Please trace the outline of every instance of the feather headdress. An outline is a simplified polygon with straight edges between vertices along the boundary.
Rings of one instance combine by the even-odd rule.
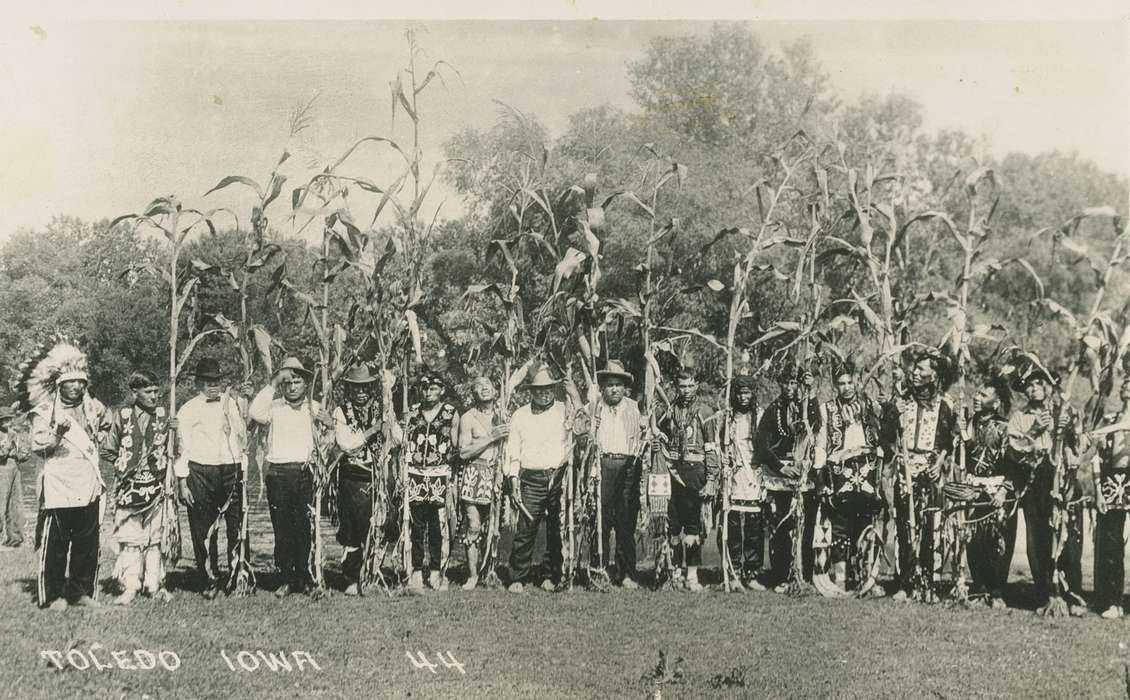
[[[21,410],[28,411],[54,398],[59,384],[65,381],[76,380],[89,381],[87,356],[71,341],[59,336],[52,342],[41,345],[32,356],[20,365],[16,391]]]

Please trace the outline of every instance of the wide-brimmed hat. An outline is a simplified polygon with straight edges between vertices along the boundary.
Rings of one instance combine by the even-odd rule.
[[[610,360],[604,370],[600,370],[596,374],[598,382],[602,382],[609,379],[616,378],[623,379],[626,384],[631,385],[634,381],[633,375],[625,370],[622,364],[616,360]]]
[[[527,377],[522,386],[526,388],[533,388],[555,386],[562,380],[554,378],[548,366],[542,365],[530,376]]]
[[[306,368],[297,357],[291,356],[284,359],[275,374],[284,370],[290,370],[301,375],[306,379],[312,378],[312,371]]]
[[[1018,393],[1022,393],[1030,382],[1037,379],[1041,379],[1053,386],[1058,385],[1058,375],[1044,366],[1037,356],[1033,353],[1025,352],[1019,352],[1001,370],[1001,375],[1008,378],[1010,388]]]
[[[360,365],[352,368],[342,376],[342,381],[349,384],[360,385],[369,384],[378,381],[377,377],[373,375],[367,365]]]
[[[218,361],[212,358],[204,358],[197,363],[194,372],[194,376],[199,379],[218,379],[224,376]]]

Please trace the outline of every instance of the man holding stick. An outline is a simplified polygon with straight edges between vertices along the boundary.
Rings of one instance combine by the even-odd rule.
[[[804,581],[811,581],[814,557],[812,545],[817,505],[817,500],[810,477],[806,484],[797,484],[801,471],[796,459],[796,449],[810,430],[814,430],[819,419],[819,406],[811,391],[814,380],[812,374],[792,363],[783,363],[776,377],[781,393],[763,412],[754,438],[754,457],[761,469],[763,482],[767,491],[768,509],[764,516],[770,533],[769,553],[770,565],[769,583],[781,593],[785,590],[793,563],[793,548],[792,535],[795,524],[789,516],[796,490],[801,489],[803,522],[801,571]]]
[[[364,364],[347,371],[342,378],[346,400],[334,410],[334,430],[336,444],[342,452],[338,468],[338,507],[339,525],[337,539],[344,549],[342,572],[348,583],[343,593],[350,596],[359,595],[365,545],[372,520],[374,479],[380,479],[380,457],[387,448],[399,445],[402,440],[401,429],[394,416],[390,419],[382,415],[382,400],[378,380]]]
[[[638,589],[636,566],[635,528],[640,506],[640,487],[642,464],[640,457],[642,440],[646,425],[636,402],[626,395],[633,378],[618,361],[611,360],[605,369],[596,373],[600,389],[600,398],[587,410],[595,412],[596,446],[600,461],[601,477],[601,549],[608,557],[610,534],[615,530],[616,550],[614,556],[618,578],[617,583],[626,589]],[[574,429],[588,431],[587,421],[578,421]],[[605,562],[596,562],[595,567],[603,568]],[[598,554],[594,547],[593,558]]]
[[[259,391],[250,404],[249,411],[252,420],[269,428],[265,484],[275,542],[274,549],[275,563],[285,582],[274,592],[278,598],[310,589],[313,585],[310,564],[312,537],[311,519],[313,495],[312,455],[324,429],[332,426],[332,418],[307,394],[311,373],[297,358],[291,357],[284,360],[272,381]]]
[[[582,405],[571,377],[564,378],[568,401],[557,401],[557,387],[563,380],[554,377],[545,365],[534,367],[532,360],[519,372],[527,376],[522,386],[530,392],[530,403],[521,407],[512,414],[506,450],[505,472],[514,504],[519,516],[510,557],[510,593],[521,593],[529,581],[536,536],[542,520],[546,522],[545,561],[541,589],[552,592],[561,580],[563,562],[562,547],[562,501],[569,463],[572,458],[574,407]]]
[[[194,375],[199,393],[177,411],[176,428],[180,450],[174,465],[180,499],[187,507],[190,533],[197,570],[202,580],[202,596],[213,600],[223,589],[218,562],[218,529],[212,530],[222,514],[226,527],[227,563],[230,569],[238,542],[242,513],[242,463],[247,442],[246,433],[247,398],[229,390],[219,363],[210,357],[197,362]]]
[[[1013,372],[1012,389],[1027,396],[1027,404],[1013,413],[1009,419],[1007,459],[1016,466],[1026,487],[1021,503],[1025,519],[1028,557],[1039,605],[1043,606],[1059,596],[1055,581],[1057,568],[1063,570],[1066,576],[1066,593],[1077,595],[1081,590],[1082,515],[1080,503],[1067,509],[1067,538],[1057,560],[1054,556],[1055,527],[1051,522],[1055,499],[1071,495],[1075,488],[1065,488],[1058,494],[1054,493],[1056,467],[1053,461],[1052,450],[1058,438],[1072,455],[1078,446],[1074,410],[1068,404],[1058,410],[1051,391],[1057,380],[1034,356],[1027,354],[1021,357]],[[1083,614],[1082,605],[1068,605],[1073,614]],[[1072,483],[1075,478],[1073,471],[1065,476]]]
[[[464,462],[460,498],[460,505],[464,513],[465,531],[463,535],[469,575],[462,590],[472,590],[478,585],[480,553],[484,523],[489,522],[491,505],[496,501],[496,475],[501,444],[509,436],[510,426],[499,422],[500,415],[496,405],[497,397],[493,384],[488,378],[479,376],[472,383],[471,389],[474,405],[459,419],[459,457]]]
[[[947,466],[959,439],[956,411],[944,392],[952,380],[952,363],[936,348],[916,348],[906,352],[903,357],[908,381],[907,396],[895,396],[885,405],[882,421],[882,443],[888,460],[888,473],[894,484],[895,521],[898,534],[899,588],[893,600],[904,601],[912,597],[923,602],[937,602],[937,585],[941,577],[941,486],[945,478]]]
[[[717,493],[719,462],[715,440],[717,427],[715,412],[697,397],[698,385],[694,370],[685,366],[676,376],[677,398],[658,426],[658,440],[670,466],[671,484],[671,495],[668,507],[668,534],[672,548],[676,550],[675,559],[676,568],[684,567],[684,579],[687,590],[700,593],[703,589],[696,572],[701,562],[701,546],[704,528],[702,505]]]
[[[719,441],[727,447],[732,469],[728,495],[729,504],[722,504],[723,516],[727,518],[726,528],[729,542],[722,543],[722,528],[719,528],[719,549],[725,546],[738,575],[744,580],[744,587],[756,591],[767,590],[757,579],[763,565],[765,524],[762,508],[763,487],[760,471],[754,464],[754,441],[758,420],[754,390],[754,377],[750,374],[738,374],[733,377],[729,417],[723,424]],[[735,581],[739,590],[743,584]]]
[[[170,430],[165,407],[158,404],[160,393],[158,380],[146,371],[134,371],[126,381],[133,396],[132,405],[124,406],[114,412],[111,424],[101,445],[100,453],[103,460],[114,465],[117,481],[115,488],[114,537],[120,549],[113,573],[123,587],[123,593],[113,601],[119,605],[129,605],[143,589],[145,593],[163,601],[171,600],[171,595],[164,589],[164,570],[161,546],[163,527],[163,503],[168,465],[167,442]]]

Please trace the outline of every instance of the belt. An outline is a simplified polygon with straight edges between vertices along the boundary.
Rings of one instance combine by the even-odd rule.
[[[618,453],[609,453],[605,452],[607,453],[602,453],[602,458],[614,460],[630,460],[635,458],[635,455]]]

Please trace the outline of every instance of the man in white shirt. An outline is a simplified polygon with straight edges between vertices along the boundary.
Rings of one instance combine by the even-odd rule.
[[[265,483],[274,537],[274,555],[276,567],[285,581],[275,592],[277,597],[307,590],[313,583],[309,561],[312,541],[311,506],[313,499],[313,475],[310,462],[319,430],[316,421],[323,427],[332,425],[332,420],[307,393],[311,374],[296,357],[284,359],[271,383],[263,387],[252,400],[249,411],[252,420],[269,428]]]
[[[187,508],[193,551],[197,569],[202,581],[202,595],[209,600],[215,598],[223,588],[218,561],[218,528],[206,545],[208,533],[223,511],[225,525],[229,572],[233,554],[238,543],[242,512],[242,464],[247,444],[246,427],[247,400],[229,389],[218,362],[210,357],[199,361],[194,372],[199,393],[180,407],[177,413],[176,426],[180,451],[174,466],[180,498]]]
[[[597,372],[601,395],[594,408],[598,451],[601,473],[601,500],[602,550],[608,559],[610,533],[615,529],[616,545],[614,559],[620,585],[627,589],[636,589],[636,565],[635,528],[640,505],[641,460],[640,454],[645,423],[640,413],[637,402],[626,396],[634,377],[617,361],[611,360],[605,370]]]
[[[561,533],[562,493],[568,463],[572,455],[573,408],[581,404],[570,379],[566,379],[566,390],[571,398],[566,403],[556,400],[557,386],[562,381],[552,376],[548,368],[541,366],[523,385],[530,391],[531,401],[513,413],[507,445],[505,472],[519,516],[510,557],[511,582],[508,591],[521,594],[530,576],[535,537],[542,520],[546,519],[546,536],[544,576],[541,587],[552,592],[560,580],[563,562]]]

